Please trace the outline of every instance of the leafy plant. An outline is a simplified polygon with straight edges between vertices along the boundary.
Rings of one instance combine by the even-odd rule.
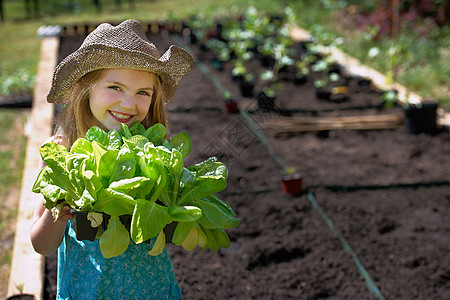
[[[99,213],[111,215],[106,231],[100,235],[100,248],[105,258],[119,255],[127,249],[130,237],[137,244],[157,236],[151,255],[158,255],[163,251],[165,243],[164,227],[170,222],[178,222],[172,242],[189,250],[194,249],[197,244],[203,249],[209,248],[217,251],[221,247],[229,247],[230,242],[224,229],[237,226],[240,221],[229,205],[213,195],[225,189],[228,169],[214,157],[190,167],[184,167],[184,159],[190,152],[191,146],[190,137],[186,132],[176,135],[169,142],[165,137],[167,132],[164,126],[158,124],[146,129],[138,122],[129,127],[122,125],[120,131],[113,130],[106,132],[97,127],[92,127],[83,138],[78,138],[69,151],[64,147],[55,143],[46,143],[40,149],[41,155],[47,166],[42,169],[33,187],[33,192],[44,195],[44,206],[52,211],[56,221],[62,207],[67,204],[74,210],[91,212],[90,217],[100,224]],[[129,233],[118,218],[122,215],[133,215]]]
[[[2,74],[0,77],[0,95],[10,96],[13,95],[31,95],[34,85],[35,80],[35,76],[31,74],[25,69],[21,69],[16,72],[11,74]]]

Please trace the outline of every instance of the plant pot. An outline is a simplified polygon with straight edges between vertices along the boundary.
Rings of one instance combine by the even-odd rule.
[[[269,111],[274,110],[275,106],[275,102],[276,96],[274,97],[269,97],[265,92],[261,91],[255,98],[257,107],[258,110],[267,111]]]
[[[224,103],[225,111],[229,114],[234,114],[238,112],[238,102],[236,101],[230,100],[232,101],[227,101]]]
[[[269,55],[261,55],[260,61],[262,66],[265,67],[269,68],[273,68],[273,67],[275,63],[275,58],[273,56]]]
[[[166,243],[172,243],[172,240],[174,232],[178,224],[178,222],[171,222],[165,226],[163,230],[165,234],[166,238]]]
[[[224,67],[223,69],[223,62],[215,58],[213,59],[211,59],[210,62],[211,66],[215,69],[219,71],[223,71]]]
[[[32,300],[36,299],[34,295],[30,294],[17,294],[15,295],[10,296],[5,300]]]
[[[293,74],[291,77],[291,81],[296,85],[302,85],[306,83],[308,78],[308,76],[307,75],[299,76],[295,75],[297,74]]]
[[[94,241],[97,233],[98,228],[94,227],[91,226],[91,222],[87,219],[88,212],[81,212],[73,210],[71,210],[71,212],[74,216],[74,223],[76,235],[77,240],[83,241],[84,240]],[[102,225],[104,222],[103,220]]]
[[[348,91],[348,90],[347,86],[336,86],[331,89],[330,101],[337,103],[341,103],[345,102],[349,100]]]
[[[331,95],[331,91],[327,90],[328,89],[319,88],[315,88],[315,95],[317,99],[326,100],[330,100]]]
[[[291,175],[286,175],[282,177],[282,182],[281,180],[282,188],[283,192],[290,195],[295,196],[301,195],[302,191],[303,179],[300,174],[293,174]]]
[[[239,84],[239,86],[242,98],[243,97],[253,97],[254,83],[255,82],[249,82],[242,80]]]
[[[421,106],[417,106],[413,105],[403,108],[405,116],[405,123],[408,133],[413,134],[418,134],[423,133],[432,135],[438,133],[437,124],[437,114],[438,102],[424,102]]]
[[[356,76],[355,79],[356,81],[358,86],[363,87],[370,87],[372,82],[373,81],[369,78],[367,78],[360,76]]]
[[[128,231],[130,231],[131,225],[132,216],[130,215],[123,215],[119,216],[119,219]],[[107,229],[108,223],[111,216],[107,214],[103,214],[103,221],[101,225],[104,232]]]
[[[83,241],[84,240],[94,241],[97,233],[97,228],[92,227],[90,222],[87,218],[88,212],[82,212],[71,210],[71,212],[74,216],[74,221],[76,236],[77,240]],[[164,233],[166,234],[166,243],[171,243],[173,234],[178,223],[179,222],[172,222],[166,225],[164,229]],[[132,215],[123,215],[118,217],[119,219],[126,229],[130,232],[132,217]],[[111,216],[103,213],[103,221],[101,226],[104,232],[107,229],[108,223]],[[143,242],[148,243],[151,241],[149,240]]]

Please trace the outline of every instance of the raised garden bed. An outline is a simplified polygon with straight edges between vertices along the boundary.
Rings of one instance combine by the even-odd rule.
[[[168,244],[168,248],[185,299],[289,299],[347,298],[352,299],[436,299],[450,296],[449,226],[450,175],[444,166],[450,166],[450,133],[442,131],[433,136],[409,134],[403,125],[394,129],[372,131],[362,130],[318,131],[280,135],[273,129],[264,129],[264,121],[278,117],[280,112],[294,116],[308,116],[379,115],[387,112],[377,108],[381,102],[379,92],[357,85],[356,81],[350,80],[349,101],[339,103],[316,99],[311,81],[299,86],[287,81],[276,100],[277,110],[264,112],[256,111],[253,98],[240,98],[239,108],[247,110],[257,129],[264,132],[268,144],[275,153],[271,153],[243,116],[224,113],[222,92],[214,87],[212,76],[236,96],[240,89],[230,78],[231,65],[225,64],[222,71],[211,68],[206,59],[207,72],[197,66],[182,82],[172,103],[168,104],[169,128],[172,134],[187,130],[192,139],[193,150],[188,159],[190,165],[214,154],[227,164],[229,171],[229,186],[221,195],[236,211],[242,221],[238,228],[228,231],[232,243],[231,247],[218,252],[195,250],[191,252]],[[303,176],[304,193],[296,198],[283,193],[280,181],[284,171],[274,154],[289,166],[295,167]],[[55,256],[47,259],[46,278],[46,297],[51,299],[55,292]],[[79,46],[84,37],[61,37],[60,60]],[[149,37],[161,50],[178,40],[154,34]],[[251,61],[249,69],[258,72],[263,68],[258,61]],[[202,58],[201,51],[197,45],[189,45],[196,56]],[[347,242],[354,254],[343,247],[343,241]],[[323,213],[333,222],[334,228],[326,222]],[[388,112],[402,113],[398,107]],[[369,276],[362,276],[361,265]],[[314,203],[319,204],[323,211],[318,210]],[[360,260],[359,268],[355,256]]]

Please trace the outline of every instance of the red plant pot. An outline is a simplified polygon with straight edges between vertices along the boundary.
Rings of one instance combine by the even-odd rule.
[[[228,101],[224,104],[226,112],[229,114],[234,114],[238,112],[238,102],[232,101]]]
[[[299,196],[302,192],[303,179],[300,174],[294,174],[292,175],[287,175],[282,177],[282,189],[284,193],[294,196]]]

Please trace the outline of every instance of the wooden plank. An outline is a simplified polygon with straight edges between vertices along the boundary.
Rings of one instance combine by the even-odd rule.
[[[263,123],[266,128],[273,128],[278,133],[288,133],[314,131],[335,130],[366,130],[389,129],[397,128],[403,124],[403,116],[399,114],[387,114],[383,115],[372,115],[354,116],[332,117],[325,118],[315,117],[299,117],[277,118],[267,120]]]
[[[57,62],[57,55],[59,47],[59,37],[47,37],[42,40],[37,74],[31,113],[28,126],[29,131],[27,133],[28,138],[18,213],[17,223],[7,295],[8,297],[20,293],[19,286],[24,294],[32,294],[38,300],[43,298],[44,263],[43,257],[35,252],[31,244],[29,236],[34,209],[36,205],[36,194],[31,192],[32,186],[40,170],[38,165],[40,157],[39,148],[51,134],[52,123],[54,106],[47,103],[46,98],[47,93],[51,85],[52,75]]]

